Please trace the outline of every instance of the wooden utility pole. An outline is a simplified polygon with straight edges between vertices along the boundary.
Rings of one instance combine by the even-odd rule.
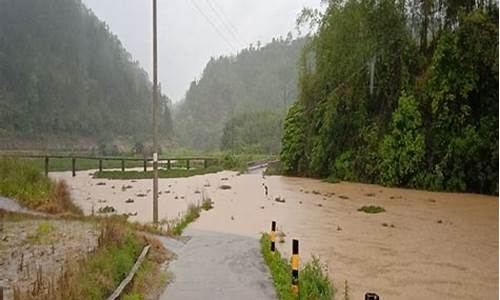
[[[158,225],[158,110],[159,106],[158,87],[157,60],[157,0],[153,0],[153,223]]]

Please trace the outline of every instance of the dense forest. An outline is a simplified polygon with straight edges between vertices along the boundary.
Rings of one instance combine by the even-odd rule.
[[[199,80],[193,81],[184,99],[175,109],[174,117],[175,131],[178,143],[184,146],[197,149],[210,150],[222,148],[241,152],[256,151],[271,151],[278,152],[281,135],[274,134],[281,126],[279,122],[283,117],[287,109],[297,98],[298,63],[301,51],[305,43],[305,39],[295,39],[289,34],[286,39],[279,38],[264,46],[258,44],[242,50],[236,56],[213,58],[207,64]],[[271,127],[254,127],[257,121],[275,125]],[[237,130],[228,130],[234,127],[232,123],[237,124]],[[227,134],[235,134],[234,138],[229,138]],[[256,132],[259,128],[265,131]]]
[[[286,118],[281,156],[283,168],[287,173],[385,184],[439,190],[498,193],[498,10],[496,1],[442,1],[430,0],[409,2],[389,0],[348,0],[342,2],[329,0],[326,12],[321,15],[305,10],[299,20],[315,23],[318,29],[304,49],[301,59],[299,84],[300,88],[299,100],[290,109]]]
[[[116,36],[111,33],[107,25],[100,20],[78,0],[0,0],[0,135],[31,136],[48,135],[74,137],[91,137],[96,140],[109,142],[110,137],[123,136],[134,137],[138,143],[151,131],[152,99],[152,85],[146,73],[124,48]],[[172,136],[172,123],[170,113],[170,101],[166,96],[162,96],[161,107],[161,131],[164,137]]]

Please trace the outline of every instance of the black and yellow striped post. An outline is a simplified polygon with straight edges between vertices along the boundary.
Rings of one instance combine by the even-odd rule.
[[[272,221],[270,236],[271,246],[271,252],[275,252],[275,246],[276,228],[276,222],[274,221]]]
[[[299,241],[294,239],[292,243],[292,254],[291,258],[292,274],[292,292],[296,295],[298,295],[299,291]]]

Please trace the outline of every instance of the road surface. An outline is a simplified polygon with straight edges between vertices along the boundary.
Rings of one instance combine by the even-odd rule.
[[[192,238],[186,243],[163,239],[165,246],[178,255],[177,259],[170,264],[169,269],[174,275],[173,282],[169,284],[160,298],[162,300],[174,300],[178,299],[189,300],[215,299],[224,300],[257,300],[277,299],[270,274],[260,253],[260,245],[257,239],[244,236],[197,230],[187,230],[185,234]]]

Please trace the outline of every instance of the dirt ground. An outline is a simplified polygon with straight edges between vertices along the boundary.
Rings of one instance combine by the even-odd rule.
[[[346,279],[351,299],[362,299],[365,292],[376,292],[384,299],[498,299],[498,197],[470,194],[442,193],[390,188],[374,185],[351,183],[331,184],[312,179],[273,176],[264,178],[259,174],[237,176],[233,171],[176,179],[160,179],[160,218],[172,218],[184,211],[188,203],[200,201],[202,192],[215,200],[215,208],[203,214],[190,228],[257,237],[263,231],[268,231],[272,220],[278,221],[278,228],[286,234],[285,241],[278,248],[287,255],[291,249],[291,239],[299,239],[301,257],[306,260],[315,254],[324,262],[338,292],[343,294]],[[120,213],[133,214],[132,219],[147,222],[152,220],[151,180],[126,181],[92,179],[87,172],[81,172],[74,178],[67,172],[52,175],[67,180],[78,203],[88,213],[106,205],[112,205]],[[382,206],[387,211],[377,214],[368,214],[357,210],[364,205]],[[223,184],[232,187],[225,190],[218,188]],[[284,203],[275,202],[276,197],[284,198]],[[264,185],[268,187],[269,195],[265,195]]]
[[[8,300],[13,299],[13,288],[17,287],[22,291],[33,290],[38,275],[44,281],[42,288],[47,288],[46,283],[59,277],[61,273],[61,268],[69,261],[76,261],[84,256],[96,247],[98,233],[92,224],[82,222],[55,220],[27,220],[23,221],[2,221],[0,233],[0,286],[4,287],[4,299]]]

